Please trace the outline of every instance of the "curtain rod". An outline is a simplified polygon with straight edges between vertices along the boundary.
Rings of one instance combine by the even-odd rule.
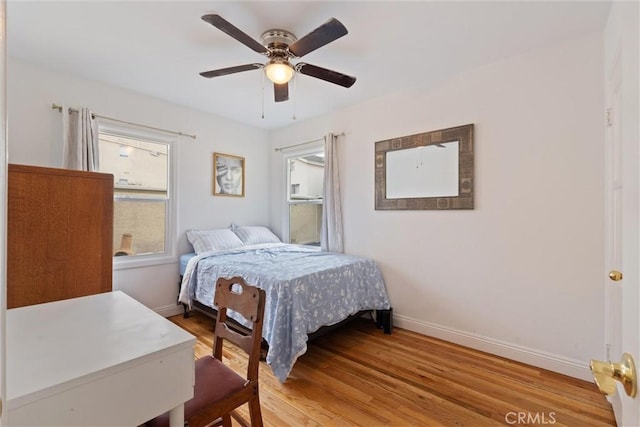
[[[184,136],[196,139],[196,135],[188,134],[154,127],[135,123],[118,119],[113,118],[92,113],[93,118],[100,118],[111,121],[122,123],[154,130],[172,134],[180,136]],[[62,106],[55,103],[51,105],[51,108],[62,112]],[[78,110],[73,108],[69,108],[69,112],[78,112]]]
[[[316,142],[323,141],[325,137],[321,137],[312,140],[292,145],[288,146],[281,147],[275,148],[276,152],[291,148],[300,146]],[[336,136],[345,136],[345,132],[342,132],[338,134],[333,134]]]

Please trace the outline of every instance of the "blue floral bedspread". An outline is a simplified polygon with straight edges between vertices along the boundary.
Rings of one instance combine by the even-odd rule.
[[[323,251],[303,246],[283,244],[268,244],[221,252],[198,255],[191,259],[184,274],[180,296],[180,302],[190,305],[194,299],[213,308],[214,285],[218,277],[242,276],[248,283],[265,289],[266,299],[263,337],[269,345],[266,361],[281,382],[285,381],[298,357],[306,352],[308,335],[323,326],[335,324],[364,309],[388,309],[390,305],[384,282],[379,269],[373,260],[361,257]],[[242,317],[236,314],[234,319],[248,326]]]

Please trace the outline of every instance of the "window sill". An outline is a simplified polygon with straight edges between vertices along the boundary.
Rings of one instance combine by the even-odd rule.
[[[113,270],[117,270],[152,266],[157,265],[161,265],[175,263],[177,262],[175,256],[164,254],[160,255],[147,255],[127,256],[113,257]]]

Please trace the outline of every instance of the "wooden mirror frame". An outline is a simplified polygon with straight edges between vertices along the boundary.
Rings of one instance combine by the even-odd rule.
[[[375,210],[441,210],[474,209],[474,157],[473,124],[460,126],[375,142]],[[387,152],[445,143],[459,141],[458,148],[458,196],[444,197],[423,197],[386,199],[386,192]]]

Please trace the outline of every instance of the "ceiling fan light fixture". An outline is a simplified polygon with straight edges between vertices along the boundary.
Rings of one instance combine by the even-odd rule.
[[[280,59],[272,59],[264,68],[265,72],[267,76],[273,83],[280,84],[284,84],[289,82],[292,78],[294,74],[294,70],[288,61]]]
[[[211,14],[202,16],[203,20],[254,51],[264,55],[268,58],[266,63],[253,63],[200,72],[201,77],[210,78],[263,68],[263,84],[265,75],[273,85],[275,103],[289,100],[289,83],[297,73],[349,88],[355,83],[356,78],[336,71],[301,62],[291,63],[290,59],[300,58],[322,47],[347,34],[347,30],[342,23],[335,18],[330,19],[300,39],[290,32],[282,29],[271,29],[263,32],[260,43],[217,14]]]

